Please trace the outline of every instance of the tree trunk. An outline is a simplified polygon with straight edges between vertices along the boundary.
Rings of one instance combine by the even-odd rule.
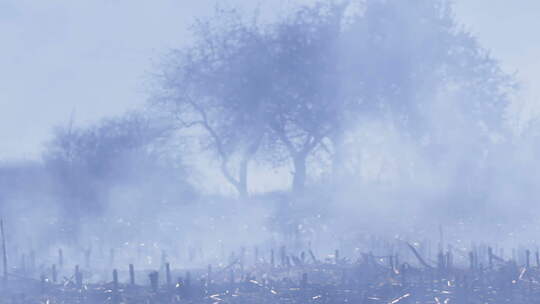
[[[299,154],[295,156],[293,160],[294,168],[293,182],[292,189],[293,187],[293,192],[298,194],[303,192],[305,188],[306,174],[306,158],[307,156],[303,154]]]
[[[334,182],[339,183],[345,178],[346,171],[345,162],[345,146],[344,141],[342,136],[334,136],[331,140],[333,147],[334,153],[332,157],[332,174]]]
[[[237,188],[239,195],[241,199],[244,199],[248,197],[248,187],[247,183],[249,158],[243,158],[241,162],[239,169],[239,178]]]

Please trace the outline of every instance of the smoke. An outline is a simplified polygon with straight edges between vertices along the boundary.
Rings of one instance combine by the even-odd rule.
[[[91,263],[103,268],[134,263],[146,268],[160,268],[165,260],[184,266],[203,266],[211,262],[220,263],[255,246],[267,250],[285,244],[294,250],[310,247],[319,252],[330,252],[338,247],[351,255],[358,254],[358,247],[369,246],[369,235],[395,240],[438,239],[443,230],[447,242],[468,246],[473,239],[514,246],[520,243],[537,245],[532,241],[540,226],[534,215],[540,210],[534,200],[540,194],[537,185],[538,126],[534,120],[519,118],[514,79],[501,71],[498,65],[470,34],[460,29],[444,5],[435,8],[442,16],[434,15],[433,27],[422,25],[420,12],[399,1],[368,1],[347,12],[343,40],[336,39],[341,71],[336,75],[340,94],[352,92],[365,94],[360,105],[363,113],[339,122],[346,131],[339,152],[343,162],[343,172],[333,173],[337,144],[326,138],[308,159],[308,178],[306,190],[300,195],[288,191],[295,168],[291,160],[279,155],[257,155],[249,167],[251,197],[239,200],[219,169],[220,161],[213,154],[201,148],[208,144],[198,138],[198,132],[180,133],[168,120],[164,123],[141,108],[138,114],[129,113],[83,127],[68,125],[56,132],[40,162],[2,163],[0,167],[0,213],[6,221],[11,259],[16,265],[21,253],[38,252],[41,268],[56,262],[59,247],[64,249],[66,267],[82,263],[90,251]],[[415,4],[431,13],[429,1],[419,1]],[[265,23],[279,20],[270,11]],[[321,95],[331,95],[334,91],[321,89]]]

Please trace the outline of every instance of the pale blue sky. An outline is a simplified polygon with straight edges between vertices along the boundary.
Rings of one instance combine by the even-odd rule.
[[[0,0],[0,159],[34,158],[39,154],[53,126],[67,122],[74,111],[76,122],[83,124],[94,121],[104,116],[116,114],[143,104],[145,99],[144,79],[161,54],[170,48],[179,46],[189,39],[187,28],[194,18],[210,13],[216,0],[157,0],[153,1],[127,0]],[[540,27],[540,0],[456,0],[456,15],[503,64],[508,71],[519,71],[519,77],[525,82],[527,90],[523,97],[528,103],[527,110],[535,96],[539,96],[540,78],[540,37],[534,29]],[[262,0],[266,8],[287,0]],[[234,3],[255,3],[247,0],[229,0]]]

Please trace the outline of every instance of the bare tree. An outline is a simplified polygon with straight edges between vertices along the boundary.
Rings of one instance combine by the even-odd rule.
[[[265,70],[271,68],[268,61],[265,65],[265,56],[260,53],[264,51],[266,41],[261,39],[261,32],[256,23],[245,24],[236,12],[219,10],[215,23],[199,21],[193,29],[198,40],[192,47],[172,52],[160,78],[162,90],[152,102],[172,115],[179,128],[203,134],[202,139],[206,147],[218,157],[221,171],[226,179],[237,191],[242,198],[248,196],[248,176],[249,164],[253,159],[265,137],[264,111],[263,106],[269,96],[265,88],[269,82]]]
[[[62,204],[62,210],[68,215],[63,218],[65,229],[70,235],[76,235],[79,219],[87,216],[98,215],[110,204],[110,193],[119,187],[126,188],[138,193],[145,205],[156,205],[163,201],[171,201],[178,202],[192,196],[193,192],[186,178],[186,172],[178,159],[172,159],[164,150],[168,136],[168,130],[162,126],[157,124],[141,113],[131,112],[119,117],[109,118],[86,127],[75,127],[72,123],[65,127],[58,127],[43,156],[45,167],[51,178],[52,195]]]
[[[389,117],[407,133],[419,137],[435,134],[429,128],[437,95],[450,87],[462,98],[452,106],[465,119],[495,128],[500,125],[507,100],[504,90],[512,83],[498,66],[476,42],[472,36],[458,27],[453,18],[449,2],[445,0],[384,1],[373,0],[364,2],[348,1],[323,1],[299,8],[266,24],[244,21],[237,12],[220,10],[212,20],[198,23],[193,31],[198,40],[190,48],[174,51],[166,63],[160,80],[162,92],[156,100],[185,128],[197,128],[204,131],[206,140],[220,160],[221,172],[243,197],[248,194],[247,175],[249,162],[258,154],[269,159],[289,162],[293,167],[292,190],[302,193],[308,174],[309,158],[320,151],[328,154],[334,163],[333,168],[338,173],[344,165],[344,141],[358,121],[368,116]],[[230,169],[234,159],[239,159],[236,171]]]

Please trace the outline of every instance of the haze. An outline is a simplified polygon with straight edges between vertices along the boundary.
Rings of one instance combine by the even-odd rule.
[[[0,36],[2,41],[0,51],[0,101],[1,109],[0,132],[0,158],[5,159],[37,159],[43,148],[43,143],[50,139],[52,126],[64,124],[73,116],[76,124],[87,124],[103,117],[118,114],[143,104],[148,96],[145,86],[147,73],[153,70],[153,66],[168,49],[180,46],[190,39],[187,29],[195,17],[208,16],[216,2],[208,0],[194,1],[128,1],[124,0],[104,1],[59,1],[1,0],[0,5]],[[508,72],[517,72],[525,87],[524,96],[516,110],[520,118],[527,120],[532,112],[536,112],[540,84],[540,63],[536,58],[540,51],[540,40],[533,35],[540,24],[537,13],[540,9],[540,2],[531,0],[518,0],[510,2],[503,0],[456,0],[456,17],[476,35],[482,44],[490,50]],[[281,7],[285,1],[267,1],[260,2],[267,7]],[[235,0],[227,2],[236,5],[254,2]]]

